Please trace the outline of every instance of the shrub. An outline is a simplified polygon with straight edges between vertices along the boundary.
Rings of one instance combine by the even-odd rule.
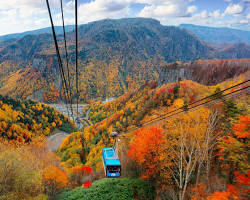
[[[148,200],[154,199],[154,189],[145,183],[141,180],[137,179],[121,178],[117,179],[111,178],[105,178],[94,182],[92,186],[88,188],[79,187],[70,191],[65,192],[59,196],[58,195],[58,200],[108,200],[112,199],[119,200],[131,200],[135,199]]]

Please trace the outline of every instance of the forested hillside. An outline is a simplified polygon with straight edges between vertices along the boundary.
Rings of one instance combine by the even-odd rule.
[[[122,175],[140,177],[145,180],[149,181],[151,186],[157,187],[157,193],[164,199],[165,197],[183,199],[221,199],[218,197],[229,198],[232,194],[234,199],[245,199],[249,182],[249,164],[247,160],[247,147],[249,143],[249,89],[235,98],[226,100],[222,95],[238,89],[247,87],[248,83],[224,93],[217,94],[217,98],[224,99],[222,102],[207,106],[188,112],[188,104],[249,79],[249,71],[239,76],[213,86],[207,86],[186,80],[178,82],[165,84],[159,87],[155,81],[149,82],[138,90],[132,91],[110,102],[104,103],[95,103],[84,110],[83,115],[91,108],[89,116],[94,125],[86,128],[81,132],[70,134],[63,142],[58,153],[61,158],[62,164],[67,168],[84,164],[92,167],[97,171],[102,171],[101,148],[114,145],[114,141],[110,136],[111,132],[127,133],[119,137],[119,154],[122,164]],[[168,120],[139,129],[141,125],[166,113],[182,107],[187,112]],[[80,189],[63,194],[67,197],[79,199],[84,197]],[[136,127],[137,131],[128,131]]]
[[[4,199],[13,199],[17,196],[26,199],[103,199],[145,199],[166,198],[214,200],[220,198],[246,199],[248,194],[249,176],[248,149],[249,143],[249,90],[245,90],[232,99],[226,99],[223,95],[236,90],[245,88],[250,84],[246,83],[234,89],[217,94],[222,90],[247,80],[249,76],[249,70],[238,76],[212,86],[207,86],[188,80],[165,84],[158,86],[156,81],[150,81],[138,89],[131,90],[115,100],[105,103],[97,102],[85,107],[82,114],[84,117],[90,107],[89,119],[93,122],[92,126],[86,127],[80,131],[72,133],[63,141],[56,155],[48,151],[45,136],[49,135],[55,128],[71,131],[75,128],[69,120],[50,107],[29,100],[23,102],[0,96],[0,129],[1,133],[0,150],[0,166],[7,166],[0,169],[0,179],[4,184],[0,185],[1,192],[0,197]],[[102,164],[101,151],[103,147],[110,147],[114,145],[114,141],[109,135],[115,131],[119,133],[128,132],[120,136],[119,155],[122,165],[122,175],[127,178],[113,179],[102,179],[104,176]],[[215,104],[211,104],[189,112],[189,104],[194,102],[201,98],[214,93],[222,101]],[[144,124],[152,120],[178,108],[182,110],[182,114],[168,120],[153,124],[147,127],[139,128]]]
[[[67,118],[58,112],[53,108],[49,106],[29,100],[23,102],[6,97],[0,96],[0,136],[3,138],[13,142],[14,143],[26,143],[30,142],[34,138],[41,136],[47,136],[51,134],[55,129],[59,129],[63,131],[70,132],[74,130],[74,126],[72,122]]]
[[[71,181],[65,171],[56,155],[48,149],[47,137],[54,133],[54,131],[64,131],[69,133],[75,130],[75,126],[73,122],[50,106],[29,100],[27,101],[22,101],[16,100],[6,97],[0,95],[0,184],[0,199],[7,200],[27,199],[46,200],[55,198],[55,192],[71,184]]]
[[[217,1],[191,0],[20,0],[0,0],[0,192],[0,200],[245,200],[250,199],[250,47],[250,0],[223,0]],[[243,30],[229,28],[235,27]]]
[[[79,66],[80,76],[80,100],[85,102],[91,99],[104,99],[110,97],[118,96],[133,88],[143,85],[145,81],[153,79],[157,81],[160,67],[165,65],[170,62],[174,62],[178,60],[184,62],[193,61],[198,59],[227,58],[250,58],[249,46],[245,45],[240,45],[224,49],[219,48],[217,49],[202,41],[197,37],[189,32],[173,26],[162,26],[159,21],[153,19],[137,18],[128,18],[130,19],[108,20],[102,20],[79,26],[79,50],[80,62]],[[59,93],[61,86],[54,45],[51,35],[46,33],[37,35],[28,35],[16,40],[12,39],[0,42],[0,93],[9,95],[15,97],[26,99],[27,97],[49,102],[58,101]],[[73,88],[75,83],[74,78],[75,71],[74,60],[75,59],[74,32],[68,32],[67,35],[69,51],[70,65],[70,75]],[[18,82],[21,82],[19,75],[20,74],[31,81],[21,88]],[[64,55],[62,35],[58,35],[59,44],[61,52]],[[6,87],[7,82],[11,82],[11,88]]]

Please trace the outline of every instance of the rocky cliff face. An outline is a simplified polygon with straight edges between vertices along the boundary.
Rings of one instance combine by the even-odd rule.
[[[240,74],[250,70],[250,59],[241,59],[237,60],[230,59],[226,60],[199,60],[194,62],[186,63],[177,62],[169,64],[163,67],[161,67],[159,75],[158,86],[166,83],[175,82],[183,80],[191,80],[207,85],[213,85],[223,81],[229,78],[232,78],[237,76]]]

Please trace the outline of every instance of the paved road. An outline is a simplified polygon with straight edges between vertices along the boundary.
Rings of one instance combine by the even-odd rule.
[[[47,138],[47,144],[50,152],[56,152],[59,148],[62,142],[68,135],[67,133],[60,131],[58,131],[58,132],[53,135],[52,135],[48,137]]]

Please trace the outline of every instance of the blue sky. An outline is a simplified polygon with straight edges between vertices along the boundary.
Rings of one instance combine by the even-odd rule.
[[[193,24],[217,27],[228,27],[241,29],[250,31],[250,0],[78,0],[79,8],[79,22],[82,24],[97,20],[108,18],[139,17],[156,18],[164,25],[178,25],[182,23],[189,23]],[[50,26],[45,0],[0,0],[0,23],[1,27],[0,31],[0,35],[27,31]],[[66,22],[66,24],[74,24],[74,0],[63,0]],[[61,25],[60,4],[60,0],[49,0],[52,8],[54,20],[56,25]]]

